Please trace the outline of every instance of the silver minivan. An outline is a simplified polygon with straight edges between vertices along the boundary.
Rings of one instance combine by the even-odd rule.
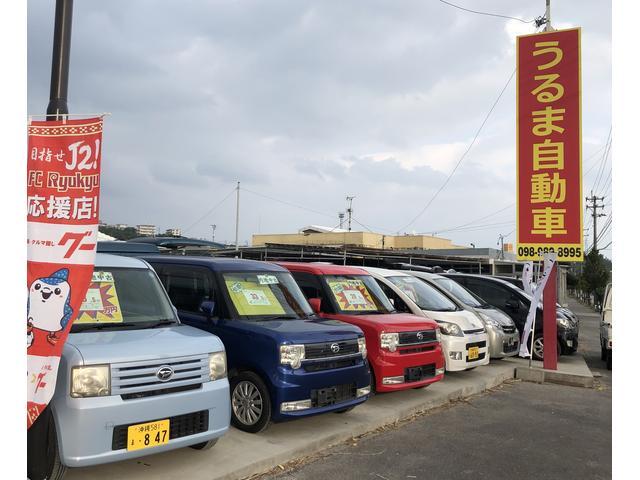
[[[63,350],[55,392],[50,405],[55,448],[50,448],[48,479],[61,479],[67,467],[81,467],[129,459],[188,446],[200,449],[210,448],[229,429],[230,415],[229,388],[226,371],[226,357],[223,344],[217,336],[180,323],[167,295],[153,269],[145,262],[134,258],[97,254],[92,281]]]

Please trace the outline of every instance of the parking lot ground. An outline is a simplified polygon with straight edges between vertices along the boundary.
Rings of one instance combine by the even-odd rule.
[[[535,478],[539,480],[576,478],[593,479],[611,478],[611,376],[600,359],[598,333],[599,316],[586,307],[571,301],[569,307],[581,317],[579,352],[586,356],[596,376],[594,388],[573,387],[547,383],[543,384],[509,381],[490,391],[444,409],[433,411],[401,426],[329,449],[295,467],[265,475],[262,480],[304,480],[339,478],[386,480],[409,479],[496,479]]]

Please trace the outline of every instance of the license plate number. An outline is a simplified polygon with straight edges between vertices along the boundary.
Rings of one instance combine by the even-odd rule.
[[[135,450],[153,447],[161,445],[167,444],[169,440],[169,435],[170,421],[168,419],[157,421],[134,425],[128,427],[127,438],[127,450]]]
[[[478,359],[479,355],[479,347],[470,347],[468,351],[468,356],[469,360],[473,360]]]

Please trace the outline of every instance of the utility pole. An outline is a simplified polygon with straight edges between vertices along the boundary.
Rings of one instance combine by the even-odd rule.
[[[240,204],[240,183],[238,180],[236,190],[237,195],[236,208],[236,215],[235,238],[235,250],[238,251],[239,249],[239,218],[240,212],[239,214]]]
[[[499,239],[498,243],[501,247],[501,251],[500,258],[504,260],[504,238],[505,238],[503,234],[499,234]]]
[[[354,196],[347,196],[346,199],[348,203],[347,213],[348,217],[348,230],[350,233],[351,229],[352,213],[353,212],[352,205],[353,199],[357,198]]]
[[[73,0],[56,0],[54,32],[49,103],[47,107],[47,120],[62,120],[61,116],[69,114],[67,102],[71,39],[73,4]]]
[[[209,225],[212,227],[212,242],[215,242],[215,231],[217,226],[218,225],[214,224]]]
[[[602,209],[605,207],[602,204],[598,205],[598,201],[603,201],[605,197],[597,197],[591,192],[591,197],[586,197],[586,201],[591,203],[591,205],[587,205],[587,210],[592,210],[593,226],[593,242],[592,249],[597,252],[597,218],[607,215],[603,213],[598,213],[598,209]]]
[[[550,7],[551,0],[546,0],[546,4],[545,19],[546,20],[545,31],[551,31],[553,30],[551,26],[551,5]]]

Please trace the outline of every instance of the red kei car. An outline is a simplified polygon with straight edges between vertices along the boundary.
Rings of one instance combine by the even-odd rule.
[[[363,269],[323,264],[279,262],[280,265],[288,269],[308,299],[315,312],[323,318],[339,320],[358,326],[364,332],[372,376],[372,385],[378,393],[422,387],[440,380],[444,377],[445,365],[441,345],[438,324],[432,320],[408,314],[395,313],[393,306],[372,277]]]

